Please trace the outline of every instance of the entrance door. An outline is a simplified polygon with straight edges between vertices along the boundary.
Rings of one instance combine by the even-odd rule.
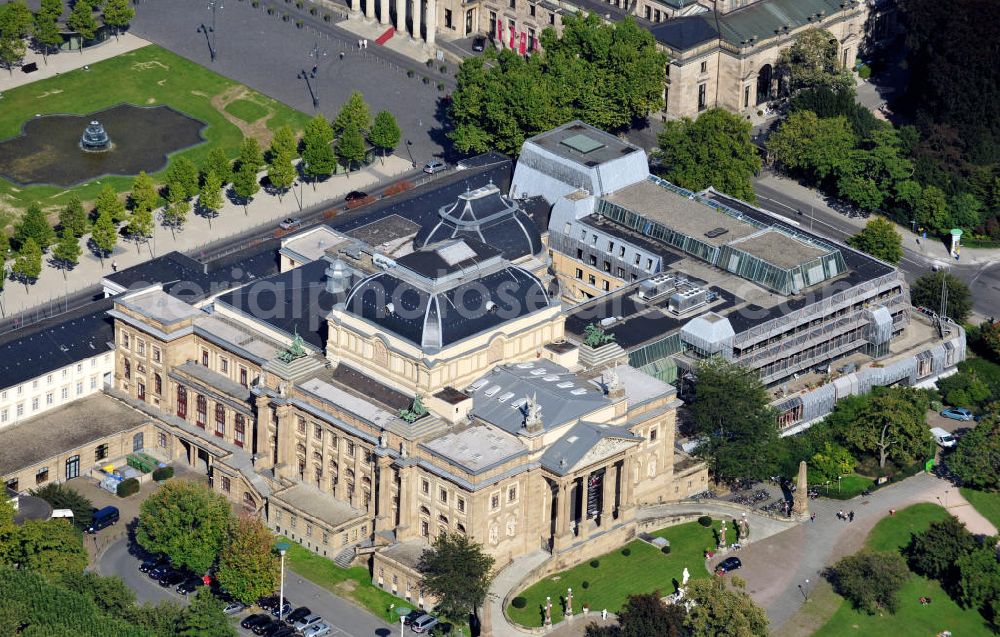
[[[80,458],[78,454],[67,459],[65,463],[65,479],[68,480],[79,477],[80,465]]]
[[[471,35],[474,31],[473,25],[474,11],[475,10],[471,9],[466,12],[465,23],[465,32],[466,36]]]
[[[141,431],[133,436],[133,452],[139,452],[143,450],[144,444],[144,437]]]

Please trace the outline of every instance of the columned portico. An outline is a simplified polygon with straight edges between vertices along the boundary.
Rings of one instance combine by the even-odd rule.
[[[350,5],[350,10],[354,13],[356,13],[360,11],[360,0],[351,0]]]
[[[379,20],[380,24],[385,25],[389,23],[390,19],[390,4],[389,0],[379,0],[380,3],[379,8]]]
[[[406,22],[407,4],[410,0],[395,0],[396,10],[396,24],[395,26],[396,30],[402,34],[406,34]]]
[[[413,4],[412,9],[412,16],[411,20],[412,26],[412,38],[420,40],[421,35],[422,0],[412,0]]]
[[[371,20],[375,19],[375,0],[365,0],[365,15],[366,19]]]
[[[436,0],[427,0],[426,9],[426,40],[427,44],[432,46],[435,44],[437,16],[436,11]]]

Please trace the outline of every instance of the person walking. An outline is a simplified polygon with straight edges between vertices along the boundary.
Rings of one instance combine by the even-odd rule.
[[[848,515],[849,521],[852,523],[855,515],[853,511],[854,510],[851,510]]]
[[[812,513],[810,517],[811,521],[812,522],[814,523],[816,518],[816,514],[814,513]]]
[[[602,620],[607,620],[607,618],[608,612],[606,608],[602,610]]]
[[[117,272],[118,270],[118,266],[117,261],[113,261],[111,265],[112,265],[113,272]]]

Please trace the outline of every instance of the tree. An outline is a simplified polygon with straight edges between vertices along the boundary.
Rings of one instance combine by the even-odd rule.
[[[32,32],[33,20],[33,15],[23,0],[11,0],[3,5],[0,9],[0,35],[4,35],[14,37],[21,39],[28,37]]]
[[[68,588],[84,593],[101,611],[122,619],[131,619],[135,613],[136,596],[132,589],[127,586],[120,576],[102,576],[94,572],[84,572],[68,574],[60,583]]]
[[[906,563],[898,553],[876,552],[867,549],[841,559],[829,571],[828,576],[836,591],[851,602],[854,608],[873,615],[882,610],[895,613],[899,603],[897,593],[910,576]]]
[[[331,127],[322,115],[318,113],[306,126],[304,133],[302,159],[304,163],[303,172],[312,181],[315,189],[315,182],[331,175],[335,168],[336,162],[332,147],[334,135]]]
[[[958,373],[938,380],[937,384],[939,393],[947,404],[954,406],[978,409],[987,405],[993,397],[990,386],[984,381],[980,379],[976,372],[963,370]]]
[[[233,177],[233,166],[226,153],[221,147],[214,147],[209,151],[201,170],[202,176],[206,177],[209,173],[214,172],[220,179],[223,186],[231,182]]]
[[[58,20],[61,16],[64,10],[64,5],[63,0],[41,0],[39,12],[49,17],[54,20]]]
[[[227,500],[204,485],[184,480],[173,480],[168,482],[142,503],[136,531],[136,541],[150,552],[167,554],[175,566],[186,567],[196,573],[205,573],[214,562],[219,553],[232,516]]]
[[[43,250],[56,241],[55,231],[49,223],[47,217],[37,202],[31,202],[21,220],[15,227],[14,238],[20,248],[29,239],[33,239],[36,245]]]
[[[33,282],[37,280],[40,275],[42,266],[42,252],[40,248],[33,238],[28,238],[22,245],[19,253],[12,267],[13,274],[24,283],[27,291],[29,282]]]
[[[13,68],[21,64],[27,51],[26,45],[23,39],[5,33],[0,30],[0,64],[6,67],[10,75],[13,76]]]
[[[103,266],[103,259],[114,251],[118,238],[118,232],[113,222],[109,213],[103,211],[98,217],[94,224],[92,231],[92,240]]]
[[[177,228],[181,228],[186,223],[187,217],[191,209],[191,204],[189,200],[182,195],[179,188],[168,188],[167,203],[164,209],[163,214],[164,224],[170,228],[173,238]]]
[[[664,605],[658,590],[651,593],[629,595],[623,607],[618,614],[618,620],[620,628],[618,633],[619,637],[677,637],[683,634],[683,627],[686,616],[682,605]]]
[[[769,405],[769,396],[756,374],[737,364],[717,356],[703,360],[698,366],[691,409],[696,432],[704,438],[695,453],[709,461],[716,481],[742,477],[765,477],[773,467],[777,425],[775,412]]]
[[[997,538],[991,538],[991,540],[958,557],[956,563],[959,574],[956,588],[957,600],[964,606],[968,608],[983,608],[989,601],[1000,599],[1000,563],[998,563],[995,547]]]
[[[984,221],[983,216],[984,208],[982,203],[974,194],[967,192],[961,192],[952,197],[949,207],[951,211],[951,221],[955,226],[966,229],[974,229]]]
[[[82,544],[81,534],[66,520],[57,518],[43,521],[27,521],[20,528],[18,559],[19,568],[37,572],[51,581],[57,581],[66,575],[78,574],[87,566],[88,555]]]
[[[265,595],[272,593],[278,585],[279,571],[279,562],[273,548],[274,539],[272,533],[259,519],[248,516],[241,516],[231,523],[220,555],[217,576],[221,585],[236,599],[248,605]]]
[[[955,276],[942,270],[935,272],[929,272],[919,277],[911,287],[910,291],[912,304],[917,307],[925,307],[936,312],[940,312],[942,284],[947,288],[947,302],[946,315],[958,323],[962,323],[971,311],[972,307],[971,294],[966,284]]]
[[[77,195],[73,195],[65,206],[59,213],[59,224],[63,229],[70,228],[76,237],[81,237],[87,232],[89,224],[86,213],[80,199]]]
[[[819,119],[812,111],[798,111],[791,114],[767,140],[767,149],[777,163],[788,171],[802,175],[815,183],[822,183],[836,176],[849,159],[856,144],[856,137],[845,117]]]
[[[953,589],[958,579],[958,559],[976,549],[979,545],[974,535],[956,518],[950,515],[943,519],[932,522],[926,531],[912,535],[909,544],[903,549],[910,567],[914,572],[939,581],[948,589]]]
[[[221,180],[213,171],[207,175],[199,196],[199,205],[210,219],[218,215],[219,210],[222,208],[223,202],[222,187]]]
[[[690,637],[766,637],[768,633],[768,619],[764,610],[756,605],[745,589],[747,585],[740,577],[730,579],[718,577],[716,578],[694,580],[688,584],[687,597],[693,603],[689,609],[686,624]]]
[[[114,223],[117,224],[127,219],[127,212],[124,202],[119,198],[118,194],[111,185],[106,184],[99,194],[95,202],[95,206],[98,216],[106,211]]]
[[[80,35],[82,40],[80,50],[82,55],[83,46],[83,42],[91,40],[95,37],[98,27],[96,20],[93,15],[93,8],[89,0],[77,0],[73,5],[71,12],[67,20],[67,26],[73,31]]]
[[[246,166],[252,168],[256,174],[265,164],[263,153],[257,140],[252,137],[246,137],[242,140],[239,156],[237,163],[237,170],[241,170]]]
[[[989,351],[995,361],[1000,359],[1000,321],[992,320],[983,323],[980,327],[980,334],[979,338],[981,342]]]
[[[43,53],[43,59],[47,65],[47,56],[63,42],[63,39],[57,23],[58,15],[53,15],[45,11],[44,5],[41,10],[36,13],[34,17],[34,23],[33,36],[35,41]]]
[[[235,629],[223,612],[223,605],[206,586],[198,589],[191,603],[181,614],[177,635],[181,637],[235,637],[237,634]]]
[[[401,138],[401,131],[394,117],[389,111],[383,110],[378,113],[375,117],[374,122],[369,133],[369,140],[380,152],[384,164],[384,156],[389,153],[398,145]]]
[[[951,217],[945,194],[938,188],[934,186],[928,186],[923,189],[915,207],[915,219],[918,224],[936,234],[942,234],[951,228]]]
[[[290,127],[286,125],[279,128],[273,136],[269,150],[269,160],[273,162],[273,158],[282,153],[286,153],[293,159],[298,157],[298,141],[294,133]]]
[[[816,473],[812,474],[813,479],[832,480],[844,475],[851,474],[857,462],[847,449],[837,444],[826,441],[822,450],[814,454],[809,462],[810,466]]]
[[[79,528],[84,529],[88,527],[92,521],[93,505],[92,501],[74,489],[63,484],[53,482],[31,492],[35,496],[45,500],[55,509],[71,509],[74,515],[73,522]]]
[[[67,270],[74,268],[79,262],[79,258],[82,252],[78,239],[68,227],[63,232],[61,239],[56,245],[53,251],[53,257],[63,271],[65,280]]]
[[[849,238],[847,243],[851,246],[889,263],[898,264],[903,257],[902,244],[902,238],[892,222],[882,217],[875,217],[867,222],[866,226],[857,234]]]
[[[1000,419],[995,415],[986,418],[960,438],[954,452],[946,461],[948,468],[960,478],[963,484],[974,488],[993,491],[1000,489]]]
[[[142,170],[134,180],[130,197],[131,201],[132,212],[129,218],[127,232],[135,240],[138,249],[139,243],[146,240],[152,236],[154,228],[153,209],[159,205],[159,197],[152,179]]]
[[[173,162],[168,169],[166,175],[166,180],[169,190],[175,191],[186,199],[193,198],[199,194],[199,177],[198,170],[192,162],[184,157],[180,157]]]
[[[919,460],[930,450],[931,438],[925,423],[925,414],[930,404],[924,392],[908,387],[894,387],[876,391],[861,410],[852,427],[845,432],[846,440],[862,452],[877,454],[880,468],[884,468],[889,459],[899,466],[908,466]]]
[[[127,0],[108,0],[102,12],[103,20],[106,25],[113,28],[117,39],[120,32],[126,28],[135,16],[135,11],[130,5]]]
[[[268,179],[272,187],[277,190],[280,201],[283,194],[293,185],[296,174],[296,170],[293,161],[292,155],[285,149],[276,154],[272,154],[271,161],[268,167]]]
[[[454,620],[463,620],[485,602],[493,576],[494,557],[484,553],[481,546],[463,534],[446,532],[438,535],[430,548],[421,556],[417,570],[422,574],[422,587],[438,599],[438,605],[444,615]]]
[[[336,153],[339,160],[349,173],[356,163],[364,162],[365,156],[365,152],[364,139],[360,131],[352,125],[349,125],[342,133],[336,144]]]
[[[814,28],[806,31],[797,36],[792,46],[781,52],[778,70],[783,81],[787,81],[787,88],[793,92],[812,88],[825,87],[837,91],[853,91],[854,81],[850,71],[842,67],[838,58],[838,40],[826,29]]]
[[[352,127],[363,133],[368,131],[372,125],[372,119],[368,105],[365,102],[361,91],[353,91],[342,107],[332,125],[333,130],[335,134],[340,135]]]
[[[662,161],[662,173],[665,178],[689,190],[699,191],[711,186],[720,191],[749,202],[756,202],[756,196],[750,179],[760,170],[761,163],[756,149],[750,140],[751,124],[738,116],[723,109],[706,110],[698,116],[697,120],[686,119],[667,121],[658,136],[659,149],[656,154]]]
[[[248,166],[239,168],[234,177],[233,186],[233,190],[240,199],[244,208],[247,215],[247,207],[252,200],[254,196],[260,189],[257,173],[252,167]]]

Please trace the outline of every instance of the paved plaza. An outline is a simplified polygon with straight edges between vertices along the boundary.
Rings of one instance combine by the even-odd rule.
[[[255,9],[248,0],[227,2],[216,14],[214,35],[217,58],[212,62],[206,35],[198,30],[201,24],[212,25],[212,14],[203,0],[146,0],[139,5],[131,32],[306,113],[315,113],[309,85],[299,75],[317,65],[317,79],[310,80],[313,92],[318,93],[320,111],[332,119],[353,90],[363,93],[373,112],[388,109],[396,118],[415,161],[421,165],[433,156],[442,156],[447,141],[444,135],[442,99],[454,86],[454,64],[447,76],[395,51],[371,43],[368,49],[358,50],[357,35],[335,25],[301,12],[304,27],[298,28],[293,20],[286,22],[265,12],[266,3]],[[294,5],[281,4],[281,11],[295,12]],[[437,90],[438,81],[445,82],[445,90]],[[309,55],[318,46],[319,59]],[[407,70],[414,72],[414,78],[407,77]],[[434,78],[426,84],[419,78]],[[407,146],[398,151],[405,155]]]

